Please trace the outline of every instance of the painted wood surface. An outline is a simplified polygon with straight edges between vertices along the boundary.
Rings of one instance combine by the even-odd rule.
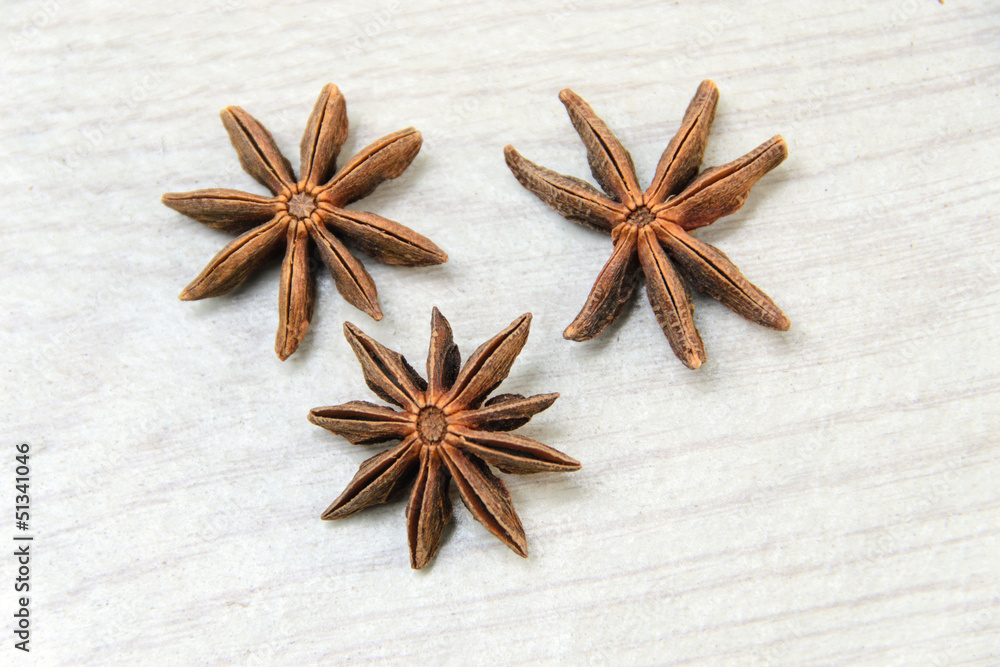
[[[3,463],[0,469],[4,541],[13,535],[14,446],[32,446],[32,651],[24,656],[4,632],[3,664],[429,664],[983,665],[1000,663],[1000,369],[997,208],[1000,203],[1000,5],[993,1],[787,2],[268,2],[225,0],[131,5],[93,0],[14,0],[3,10],[0,193]],[[465,355],[521,313],[534,313],[531,337],[503,390],[563,396],[522,431],[581,460],[576,474],[505,477],[529,537],[529,559],[511,554],[459,505],[434,565],[416,574],[408,566],[402,501],[328,524],[318,517],[375,448],[355,447],[305,421],[311,407],[372,398],[340,329],[346,319],[420,365],[435,304],[448,316]],[[629,149],[645,183],[702,78],[716,80],[722,95],[704,164],[721,164],[780,132],[791,157],[756,186],[743,210],[694,235],[722,249],[793,321],[788,334],[756,328],[705,296],[694,297],[709,362],[693,372],[674,359],[641,290],[604,336],[583,345],[561,339],[611,249],[608,237],[563,220],[518,185],[502,161],[504,144],[553,169],[589,179],[584,151],[556,95],[569,86],[589,101]],[[345,154],[408,124],[423,132],[423,150],[404,176],[381,187],[363,206],[429,236],[451,256],[444,266],[408,270],[363,259],[377,285],[386,319],[376,323],[343,302],[322,273],[311,331],[298,353],[282,364],[273,353],[279,267],[273,264],[229,297],[182,304],[175,295],[230,238],[161,206],[161,193],[214,186],[264,191],[241,171],[217,114],[236,103],[263,121],[293,161],[313,100],[327,81],[338,83],[347,99],[351,128]],[[10,629],[15,562],[0,557],[3,615]]]

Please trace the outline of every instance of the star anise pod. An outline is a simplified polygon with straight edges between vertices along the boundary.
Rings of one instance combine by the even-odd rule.
[[[336,160],[349,131],[345,100],[336,85],[326,84],[318,98],[301,142],[301,178],[297,180],[287,159],[282,156],[269,132],[241,107],[231,106],[220,112],[243,169],[274,194],[270,197],[226,189],[209,189],[164,195],[161,201],[169,207],[211,227],[241,235],[220,251],[179,297],[186,301],[222,295],[239,285],[284,243],[285,250],[280,281],[279,320],[275,349],[282,361],[294,352],[307,332],[313,309],[314,285],[309,263],[310,249],[314,244],[329,269],[339,291],[346,300],[378,321],[382,318],[374,282],[362,264],[350,254],[338,237],[343,236],[372,257],[389,265],[422,266],[444,263],[448,256],[430,240],[400,224],[372,213],[343,208],[371,193],[381,182],[401,176],[420,150],[421,134],[411,127],[385,136],[359,152],[337,173]]]
[[[568,89],[559,93],[573,124],[587,148],[592,173],[606,196],[584,181],[548,170],[525,159],[509,144],[505,149],[506,163],[522,185],[568,219],[611,234],[614,248],[611,258],[602,269],[581,312],[563,333],[566,339],[581,341],[592,339],[618,318],[636,283],[639,265],[646,277],[646,292],[658,321],[676,355],[690,368],[697,368],[706,360],[703,344],[693,321],[693,306],[686,282],[715,298],[745,318],[769,328],[787,331],[790,322],[768,296],[749,282],[723,252],[687,234],[741,208],[753,184],[787,157],[787,144],[777,135],[736,161],[698,173],[718,99],[718,89],[712,81],[703,81],[688,107],[680,127],[659,160],[651,185],[644,191],[640,190],[631,156],[606,125],[583,99]]]
[[[460,369],[460,353],[453,341],[451,328],[442,314],[434,308],[426,382],[400,355],[376,342],[351,323],[344,323],[345,335],[361,363],[367,386],[382,399],[403,408],[402,412],[363,401],[313,409],[308,420],[361,446],[400,439],[400,444],[365,461],[345,490],[321,516],[326,520],[340,519],[375,504],[387,502],[413,483],[406,514],[411,567],[422,568],[435,556],[443,529],[452,515],[448,489],[453,478],[463,501],[476,519],[517,554],[527,557],[526,537],[504,482],[491,472],[489,465],[508,473],[565,472],[578,470],[581,464],[561,452],[527,437],[507,433],[527,423],[533,415],[549,407],[560,395],[556,393],[527,397],[504,393],[483,401],[505,379],[528,336],[531,314],[522,315],[496,336],[480,346]]]

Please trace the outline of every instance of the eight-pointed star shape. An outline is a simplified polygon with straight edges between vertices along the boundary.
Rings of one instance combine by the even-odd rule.
[[[404,409],[399,411],[360,400],[311,410],[308,420],[361,446],[400,439],[400,444],[365,461],[349,485],[321,516],[324,520],[340,519],[372,505],[387,502],[413,483],[406,515],[411,565],[415,570],[424,567],[436,553],[443,529],[451,517],[450,482],[453,478],[463,501],[476,519],[517,554],[527,557],[526,537],[504,482],[492,473],[487,463],[506,473],[566,472],[580,469],[579,462],[554,449],[529,438],[509,433],[549,406],[560,396],[556,393],[527,397],[505,393],[483,401],[507,376],[528,335],[531,315],[522,315],[500,333],[479,347],[462,367],[449,323],[435,307],[425,382],[402,356],[371,339],[351,323],[344,323],[345,335],[361,363],[366,383],[379,397]]]
[[[161,200],[169,207],[211,227],[241,235],[221,250],[179,297],[186,301],[222,295],[239,285],[284,243],[285,251],[280,280],[279,323],[274,350],[283,361],[295,351],[308,330],[314,303],[314,283],[309,261],[310,249],[314,244],[333,277],[339,292],[346,300],[378,321],[382,318],[374,282],[362,264],[351,255],[338,237],[344,236],[358,248],[386,265],[425,266],[445,262],[448,256],[430,240],[400,224],[372,213],[343,208],[371,193],[379,184],[402,174],[421,148],[421,134],[411,127],[383,137],[354,156],[338,173],[335,162],[349,131],[345,100],[336,85],[326,84],[318,98],[301,142],[301,178],[297,180],[289,163],[279,151],[270,133],[241,107],[231,106],[221,112],[222,120],[236,150],[243,169],[274,194],[269,197],[224,188],[165,194]]]
[[[787,144],[777,135],[736,161],[698,173],[718,99],[718,89],[712,81],[703,81],[688,107],[680,127],[659,160],[651,185],[644,191],[640,190],[631,156],[606,125],[583,99],[568,89],[559,93],[573,124],[585,144],[593,176],[608,196],[581,180],[556,173],[524,159],[510,144],[504,149],[507,164],[522,185],[568,219],[611,234],[614,247],[611,257],[602,269],[581,312],[563,333],[565,338],[582,342],[598,335],[619,316],[636,283],[640,264],[645,275],[647,295],[658,321],[678,359],[695,370],[706,360],[704,347],[693,320],[693,306],[686,280],[749,320],[777,330],[788,330],[790,322],[768,296],[749,282],[723,252],[687,234],[741,208],[753,184],[787,157]]]

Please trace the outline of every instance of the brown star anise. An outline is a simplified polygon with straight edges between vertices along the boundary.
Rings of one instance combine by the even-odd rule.
[[[308,420],[361,445],[401,440],[400,444],[365,461],[345,490],[321,516],[325,521],[342,518],[370,506],[390,500],[413,482],[406,514],[411,565],[415,570],[424,567],[435,555],[443,529],[452,515],[449,494],[450,479],[454,479],[462,500],[477,520],[520,556],[527,557],[526,537],[504,482],[492,473],[487,463],[504,472],[517,474],[576,471],[581,464],[561,452],[527,437],[506,433],[527,423],[533,415],[549,407],[560,395],[556,393],[526,397],[504,393],[482,402],[505,379],[528,336],[531,314],[522,315],[496,336],[479,347],[460,370],[460,355],[447,320],[434,308],[425,382],[401,355],[376,342],[350,323],[344,323],[345,335],[361,363],[366,383],[380,398],[403,408],[402,412],[363,401],[313,409]]]
[[[363,251],[383,263],[410,266],[424,266],[445,262],[448,256],[430,240],[400,224],[369,212],[347,210],[343,207],[370,194],[381,182],[400,176],[419,152],[422,135],[411,127],[385,136],[358,153],[336,175],[336,159],[349,131],[345,100],[336,85],[326,84],[315,104],[301,143],[301,179],[297,180],[289,163],[279,151],[271,135],[254,117],[235,105],[220,112],[243,169],[272,192],[273,198],[229,189],[209,189],[164,195],[161,201],[169,207],[214,228],[242,235],[223,248],[180,296],[183,301],[223,295],[239,285],[284,243],[285,252],[280,281],[279,320],[275,349],[282,361],[294,352],[306,334],[313,310],[314,285],[309,263],[310,248],[313,242],[333,277],[339,292],[347,301],[379,321],[382,317],[374,282],[362,264],[351,255],[337,236],[342,235]]]
[[[743,204],[753,184],[787,157],[787,144],[777,135],[751,152],[730,163],[698,173],[718,99],[718,89],[712,81],[703,81],[688,107],[680,127],[659,160],[651,185],[643,192],[639,187],[631,155],[584,100],[567,88],[559,93],[573,124],[587,148],[592,173],[607,197],[584,181],[548,170],[525,159],[509,144],[505,149],[506,162],[520,183],[569,220],[612,234],[614,252],[600,273],[581,312],[563,333],[565,338],[582,342],[598,335],[619,316],[636,283],[639,265],[645,274],[647,295],[658,321],[676,355],[690,368],[697,368],[706,360],[703,344],[693,321],[693,306],[687,285],[681,277],[749,320],[774,329],[787,330],[790,322],[768,296],[749,282],[723,252],[690,236],[688,232],[737,211]]]

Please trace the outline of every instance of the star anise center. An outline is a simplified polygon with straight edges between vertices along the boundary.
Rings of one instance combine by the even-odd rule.
[[[638,228],[641,228],[646,226],[655,220],[655,215],[644,205],[637,208],[629,214],[626,220],[627,223]]]
[[[309,218],[317,208],[315,197],[307,192],[296,192],[289,197],[286,205],[289,215],[296,219],[301,220]]]
[[[433,406],[426,406],[420,410],[417,416],[417,432],[424,443],[431,445],[440,442],[443,438],[447,430],[448,423],[445,414],[440,408]]]

